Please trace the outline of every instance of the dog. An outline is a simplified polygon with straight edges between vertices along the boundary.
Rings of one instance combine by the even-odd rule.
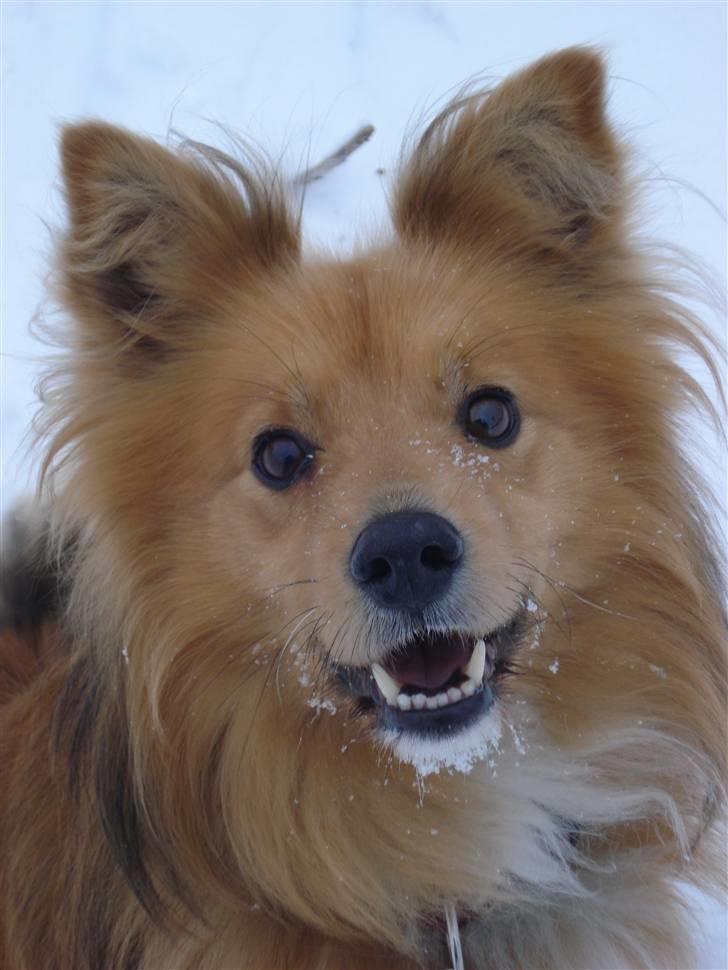
[[[718,371],[710,334],[670,293],[634,234],[627,150],[607,119],[605,59],[592,48],[570,48],[545,57],[488,91],[468,91],[445,107],[403,159],[392,190],[393,232],[346,258],[301,258],[298,213],[279,174],[190,142],[174,150],[99,121],[70,125],[62,131],[61,158],[69,221],[58,248],[54,294],[65,313],[61,352],[44,380],[37,431],[45,445],[39,495],[5,535],[0,666],[0,964],[13,970],[326,970],[686,968],[696,963],[681,885],[720,888],[725,779],[726,623],[721,547],[707,487],[679,445],[686,412],[720,423],[723,414],[685,368],[686,351]]]

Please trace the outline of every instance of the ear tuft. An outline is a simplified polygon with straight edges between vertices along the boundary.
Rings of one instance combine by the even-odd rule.
[[[93,338],[131,343],[143,350],[173,344],[188,321],[205,315],[227,289],[249,286],[259,275],[298,258],[298,226],[289,213],[279,181],[271,174],[245,168],[240,162],[218,151],[188,144],[176,153],[150,140],[102,122],[88,122],[63,129],[61,154],[70,225],[61,254],[63,297],[76,318],[88,325],[86,333]]]
[[[549,103],[553,110],[552,121],[566,130],[582,145],[595,161],[616,163],[617,156],[606,116],[606,69],[604,56],[594,48],[577,47],[563,50],[538,61],[510,83],[523,89],[516,92],[516,97],[524,101]],[[501,92],[506,95],[508,81]]]
[[[131,182],[149,167],[160,161],[153,156],[163,149],[122,129],[100,121],[91,121],[65,127],[62,132],[60,151],[63,177],[72,225],[78,230],[93,223],[98,217],[104,194],[115,184],[120,185]]]
[[[603,56],[591,48],[571,48],[544,58],[489,91],[467,95],[452,102],[435,118],[404,165],[394,199],[393,219],[403,238],[446,239],[473,247],[510,245],[511,249],[583,258],[618,237],[620,225],[622,154],[605,115],[606,79]]]

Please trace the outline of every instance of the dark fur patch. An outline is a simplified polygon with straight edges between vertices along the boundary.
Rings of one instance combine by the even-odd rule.
[[[91,658],[85,655],[72,665],[54,713],[53,738],[55,751],[66,760],[69,790],[73,798],[78,802],[88,780],[92,783],[101,827],[116,863],[122,872],[139,902],[152,918],[160,917],[161,904],[145,863],[145,839],[132,786],[126,719],[119,709],[120,705],[101,678]]]
[[[117,313],[139,316],[143,311],[153,309],[157,299],[152,291],[140,277],[133,263],[126,261],[112,268],[97,277],[97,284],[100,296],[104,303]]]
[[[71,668],[54,714],[53,741],[56,752],[66,760],[70,796],[78,802],[86,792],[92,791],[101,829],[114,861],[136,898],[151,920],[162,926],[170,921],[151,871],[153,867],[174,897],[183,903],[195,917],[203,919],[193,895],[180,877],[163,837],[155,833],[147,820],[143,820],[132,777],[128,727],[124,710],[123,682],[111,687],[103,680],[89,655],[78,658]]]
[[[54,711],[52,723],[52,745],[56,753],[66,759],[69,787],[74,798],[78,798],[85,765],[89,757],[89,751],[101,704],[101,687],[98,679],[92,676],[90,657],[81,657],[71,665]]]
[[[96,736],[98,749],[95,764],[95,785],[97,805],[101,824],[106,840],[118,865],[139,902],[152,919],[158,920],[161,914],[161,901],[149,874],[145,860],[146,839],[132,785],[127,735],[126,731],[118,732],[115,725]]]
[[[55,562],[49,555],[47,536],[47,519],[34,509],[26,516],[21,511],[10,513],[3,524],[3,537],[2,560],[0,564],[0,629],[10,628],[22,631],[37,628],[44,622],[58,616],[65,592],[65,574],[71,554],[70,548]]]

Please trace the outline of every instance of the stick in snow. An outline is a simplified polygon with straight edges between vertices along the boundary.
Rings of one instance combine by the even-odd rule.
[[[334,168],[341,164],[358,148],[369,140],[375,129],[372,125],[368,124],[363,126],[350,138],[334,152],[328,156],[319,163],[296,177],[293,183],[297,186],[304,186],[321,179]]]

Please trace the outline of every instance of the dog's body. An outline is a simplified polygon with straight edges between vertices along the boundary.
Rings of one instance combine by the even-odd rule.
[[[675,357],[686,348],[711,361],[702,329],[661,292],[625,232],[623,154],[605,119],[603,65],[595,53],[575,49],[545,59],[485,96],[466,98],[439,115],[402,169],[393,201],[396,238],[344,262],[300,262],[298,229],[277,187],[211,150],[177,154],[100,123],[66,129],[62,160],[72,224],[59,253],[60,297],[72,320],[66,354],[47,386],[42,419],[55,491],[48,518],[30,532],[43,554],[5,564],[0,679],[0,964],[14,970],[210,970],[254,968],[442,968],[449,964],[443,913],[456,913],[467,970],[689,967],[694,958],[677,880],[713,886],[722,863],[714,842],[724,787],[725,629],[720,563],[701,484],[676,447],[677,423],[688,405],[708,402]],[[42,590],[42,600],[19,591],[18,576]]]

